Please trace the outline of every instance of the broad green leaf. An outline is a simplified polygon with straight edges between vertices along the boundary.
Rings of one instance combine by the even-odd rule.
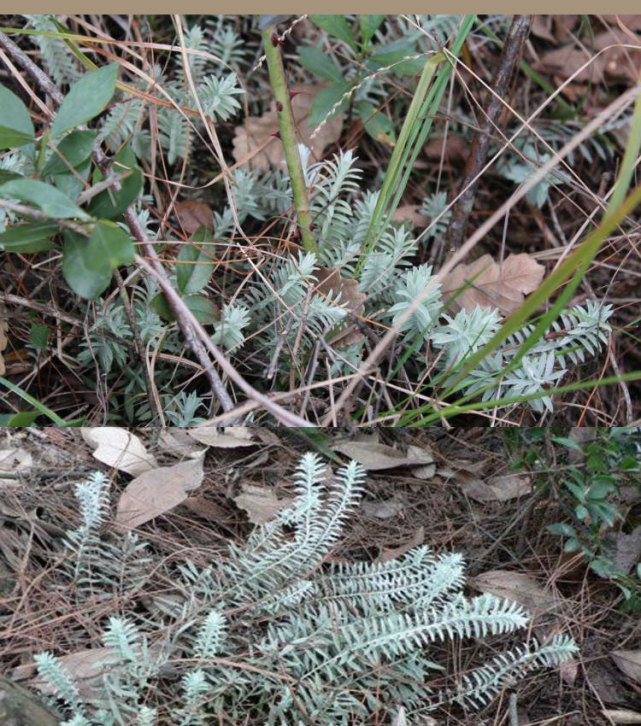
[[[0,169],[0,184],[16,179],[24,178],[24,175],[14,172],[8,170]]]
[[[68,93],[61,104],[51,128],[51,135],[54,137],[89,121],[102,112],[111,99],[115,91],[118,68],[118,63],[112,63],[93,71],[89,72],[72,85]]]
[[[0,197],[28,202],[40,208],[45,215],[54,218],[75,218],[85,220],[90,219],[89,215],[75,205],[69,197],[51,185],[37,180],[24,178],[10,181],[0,185]]]
[[[320,28],[324,30],[331,35],[347,43],[352,49],[357,50],[357,44],[349,25],[343,15],[309,15],[309,19]]]
[[[4,126],[0,126],[0,149],[8,149],[20,147],[33,142],[33,138],[23,132]]]
[[[194,294],[196,295],[188,295],[183,298],[185,302],[198,321],[204,324],[212,324],[220,320],[220,316],[219,311],[211,299],[202,295]]]
[[[105,290],[111,281],[112,271],[108,257],[95,252],[90,244],[90,239],[71,233],[65,233],[62,270],[65,279],[73,291],[81,297],[87,299],[95,299]]]
[[[24,412],[20,412],[13,414],[4,414],[0,415],[0,427],[30,427],[40,415],[42,415],[40,411],[26,411]]]
[[[40,350],[45,350],[47,346],[49,336],[51,332],[50,328],[48,326],[33,322],[30,327],[30,341],[31,345]]]
[[[4,86],[0,85],[0,149],[15,148],[29,143],[33,143],[35,138],[35,131],[27,108],[21,99]]]
[[[92,254],[103,257],[107,259],[111,269],[113,269],[121,265],[132,264],[135,252],[131,237],[121,228],[117,225],[111,222],[105,221],[99,221],[95,226],[88,243],[89,248]]]
[[[374,106],[366,102],[358,102],[357,107],[359,115],[365,126],[367,133],[376,141],[390,145],[394,145],[396,141],[396,135],[394,125],[388,117]]]
[[[405,41],[397,41],[385,46],[371,55],[368,60],[368,65],[372,65],[376,68],[391,66],[390,71],[397,74],[404,75],[418,75],[422,72],[425,65],[425,57],[412,57],[417,55],[416,49]]]
[[[320,77],[330,81],[342,81],[342,74],[340,68],[330,56],[318,48],[312,47],[305,47],[300,50],[299,55],[301,65],[308,70]]]
[[[349,97],[342,98],[351,90],[351,84],[346,82],[335,83],[323,89],[313,100],[308,121],[310,128],[313,128],[327,118],[331,118],[335,114],[344,110],[348,103]],[[334,109],[329,116],[331,109]],[[334,108],[337,103],[338,105]]]
[[[362,42],[364,46],[367,46],[378,29],[384,20],[386,16],[382,15],[368,14],[370,15],[359,15],[358,17],[360,28]]]
[[[90,172],[92,167],[92,160],[89,158],[83,162],[72,172],[61,174],[56,174],[53,178],[53,183],[55,187],[67,195],[71,199],[76,200],[79,194],[89,185],[84,183],[88,181]]]
[[[143,182],[142,173],[138,167],[135,155],[128,145],[114,157],[111,169],[113,173],[118,174],[131,170],[132,173],[120,182],[121,187],[118,192],[112,188],[98,194],[91,202],[88,207],[89,212],[96,217],[112,219],[123,213],[127,208],[138,196],[142,190]],[[94,181],[98,182],[104,177],[99,173],[94,173]]]
[[[20,253],[30,253],[42,251],[55,248],[57,246],[50,240],[58,231],[58,224],[51,222],[31,222],[29,223],[19,224],[13,225],[0,234],[0,247],[7,252]]]
[[[184,294],[197,293],[209,283],[215,264],[207,247],[187,242],[182,244],[178,254],[176,268],[178,289]],[[204,241],[211,238],[211,232],[204,229],[191,236],[193,241]]]
[[[85,131],[74,131],[64,138],[53,151],[41,172],[42,176],[46,176],[71,173],[70,167],[75,169],[88,159],[92,152],[96,138],[96,131],[87,130]]]
[[[210,299],[203,295],[184,295],[183,300],[199,322],[206,324],[212,324],[220,320],[220,314],[218,309]],[[158,293],[151,301],[150,305],[155,312],[162,318],[167,321],[173,322],[175,318],[173,311],[164,293]]]

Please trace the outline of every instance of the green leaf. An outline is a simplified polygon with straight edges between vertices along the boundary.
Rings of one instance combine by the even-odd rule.
[[[582,520],[588,517],[589,516],[589,512],[587,508],[583,505],[582,504],[575,507],[575,514],[578,519]]]
[[[54,218],[75,218],[85,220],[90,219],[89,215],[75,205],[69,197],[51,185],[38,180],[23,178],[25,179],[16,179],[5,183],[0,186],[0,197],[29,202],[40,208],[45,215]]]
[[[300,62],[302,66],[316,75],[327,80],[340,82],[342,79],[341,69],[331,57],[320,49],[313,47],[305,47],[300,50],[299,54]]]
[[[39,411],[26,411],[24,412],[20,412],[13,414],[4,414],[0,415],[0,427],[30,427],[41,414]]]
[[[403,40],[402,45],[397,42],[389,44],[371,55],[368,60],[376,69],[385,66],[392,66],[391,72],[401,75],[415,76],[421,73],[425,65],[425,57],[413,58],[409,60],[402,60],[408,56],[413,56],[417,55],[417,51]]]
[[[6,252],[21,253],[32,253],[55,248],[57,246],[49,239],[58,232],[58,224],[51,222],[32,222],[13,225],[0,234],[0,248],[3,248]]]
[[[55,187],[67,195],[71,199],[76,200],[79,194],[89,185],[84,183],[88,181],[92,163],[90,158],[83,162],[72,172],[61,174],[56,174],[53,178],[53,183]]]
[[[70,167],[75,169],[90,157],[96,140],[96,132],[90,130],[73,132],[67,136],[60,142],[47,161],[41,173],[42,177],[54,175],[70,173]]]
[[[93,216],[98,217],[112,219],[123,213],[132,202],[136,200],[142,189],[143,183],[142,173],[138,167],[136,157],[130,147],[126,145],[114,158],[112,169],[114,173],[119,174],[130,170],[132,173],[120,182],[121,187],[118,192],[112,188],[98,194],[88,206],[88,210]],[[98,171],[94,176],[94,183],[102,180],[103,176]]]
[[[357,43],[347,22],[343,15],[309,15],[309,19],[320,28],[324,30],[331,35],[347,43],[353,50],[357,50]]]
[[[220,315],[218,309],[210,299],[201,295],[187,295],[182,298],[186,304],[198,321],[204,324],[212,324],[220,320]],[[164,293],[159,293],[152,299],[150,304],[153,310],[164,320],[172,322],[176,319],[172,309]]]
[[[359,15],[358,18],[360,27],[361,39],[364,46],[367,46],[374,35],[384,20],[386,16],[384,15],[368,14],[370,15]]]
[[[218,309],[210,298],[200,295],[188,295],[183,298],[187,306],[191,311],[199,322],[203,324],[212,324],[220,320],[220,315]]]
[[[65,235],[62,270],[65,279],[73,291],[81,297],[87,299],[95,299],[105,290],[111,281],[112,271],[109,260],[105,255],[95,254],[90,244],[90,239],[68,232]]]
[[[88,242],[88,246],[91,254],[99,255],[104,257],[108,260],[111,270],[121,265],[132,264],[135,252],[131,237],[124,230],[114,223],[102,220],[97,223]]]
[[[51,332],[48,326],[33,322],[30,327],[30,343],[37,349],[42,350],[46,349],[50,332]]]
[[[345,109],[348,103],[349,98],[341,99],[352,87],[350,83],[344,82],[335,83],[323,89],[313,100],[308,121],[309,128],[313,128],[327,118],[330,118]],[[339,104],[329,116],[328,115],[335,104]]]
[[[33,143],[35,139],[35,131],[27,108],[20,98],[0,84],[0,149],[15,148],[29,143]]]
[[[118,63],[112,63],[86,74],[71,86],[70,90],[61,104],[51,128],[52,137],[57,136],[65,132],[89,121],[102,112],[111,99],[115,91],[118,68]]]
[[[209,283],[215,264],[207,248],[196,244],[183,243],[178,254],[176,268],[178,289],[185,294],[197,293]],[[204,238],[210,239],[212,233],[205,229],[192,236],[193,241],[204,241]]]
[[[555,523],[547,526],[547,530],[552,534],[566,536],[570,537],[574,537],[576,533],[574,527],[568,524],[564,523]]]
[[[375,106],[366,102],[358,102],[357,107],[359,115],[365,126],[367,133],[376,141],[393,146],[396,141],[396,135],[393,122],[383,113],[377,110]]]

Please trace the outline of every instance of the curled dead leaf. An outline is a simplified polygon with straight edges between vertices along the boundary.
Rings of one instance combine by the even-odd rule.
[[[470,312],[477,306],[484,308],[497,308],[503,313],[507,315],[520,306],[526,295],[536,289],[543,279],[544,267],[526,253],[511,254],[500,264],[494,261],[488,253],[470,264],[459,264],[441,281],[442,296],[446,299],[463,289],[450,304],[455,310],[462,309]]]
[[[279,126],[274,102],[269,110],[259,117],[248,117],[243,124],[236,127],[233,143],[233,154],[235,161],[241,163],[270,138],[275,139],[251,159],[251,167],[265,171],[271,167],[282,168],[285,164],[283,145],[277,137],[279,133]],[[327,84],[296,85],[292,90],[294,94],[291,102],[298,140],[310,149],[314,158],[320,159],[325,149],[340,138],[342,127],[342,114],[337,114],[325,123],[312,140],[311,135],[314,130],[307,122],[313,100]]]
[[[365,439],[340,442],[332,444],[332,448],[360,463],[368,470],[382,470],[402,466],[423,466],[433,463],[432,454],[427,450],[414,447],[405,455],[390,446]]]
[[[637,683],[641,683],[641,650],[617,650],[610,653],[611,657],[616,665],[624,674]]]
[[[504,501],[522,496],[531,492],[531,477],[519,474],[507,474],[493,477],[486,482],[476,478],[465,478],[461,480],[460,487],[464,494],[478,502],[500,501]]]
[[[223,430],[212,426],[203,425],[189,430],[188,435],[193,439],[205,445],[217,448],[234,448],[254,446],[258,443],[253,440],[253,431],[246,427],[229,427]]]
[[[135,476],[145,471],[157,468],[158,465],[154,456],[148,452],[139,437],[123,428],[117,427],[82,427],[80,433],[86,442],[95,448],[93,455],[96,459],[110,466]]]

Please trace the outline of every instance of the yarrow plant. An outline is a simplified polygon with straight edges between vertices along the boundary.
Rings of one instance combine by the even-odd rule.
[[[441,685],[444,668],[435,659],[442,643],[467,638],[484,638],[524,629],[529,619],[521,605],[486,594],[470,598],[464,596],[464,562],[460,553],[436,553],[426,546],[416,547],[399,558],[380,563],[344,561],[335,554],[338,543],[361,498],[365,477],[363,468],[353,461],[332,476],[316,454],[303,455],[294,475],[295,500],[269,522],[254,529],[244,544],[230,544],[227,554],[201,567],[187,560],[166,573],[175,586],[152,604],[135,596],[142,581],[121,576],[123,555],[117,541],[99,533],[108,513],[108,479],[97,473],[76,487],[83,522],[66,540],[72,556],[63,565],[85,607],[94,608],[96,594],[114,597],[122,612],[106,617],[101,644],[96,643],[96,676],[79,685],[62,660],[48,651],[35,656],[38,672],[55,694],[55,702],[67,712],[64,726],[93,726],[99,724],[206,724],[225,718],[235,723],[351,725],[373,723],[389,717],[402,705],[410,724],[440,705],[458,703],[474,709],[487,705],[500,691],[539,667],[554,667],[572,657],[578,648],[570,637],[559,633],[545,643],[524,642],[463,674],[449,674],[450,684]]]

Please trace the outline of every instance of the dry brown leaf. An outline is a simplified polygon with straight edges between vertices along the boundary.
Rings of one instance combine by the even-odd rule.
[[[613,723],[618,724],[641,724],[641,713],[625,709],[604,709],[602,711],[603,715]]]
[[[278,498],[273,489],[247,484],[242,485],[242,493],[234,498],[234,501],[238,507],[246,511],[249,519],[254,524],[261,525],[270,521],[283,509],[289,506],[293,500],[292,498]]]
[[[338,268],[330,269],[320,267],[315,273],[317,280],[316,290],[320,294],[333,300],[339,295],[339,303],[343,304],[346,310],[356,316],[363,316],[364,306],[366,295],[359,290],[359,281],[353,278],[347,279],[342,277]],[[328,343],[337,349],[361,341],[364,337],[355,323],[347,321],[331,338]]]
[[[470,579],[470,584],[481,592],[493,594],[498,597],[509,599],[518,603],[528,610],[533,618],[548,613],[558,610],[560,603],[558,597],[544,588],[535,580],[527,574],[514,571],[497,569],[497,570],[488,571]]]
[[[206,450],[201,446],[197,446],[187,430],[177,427],[170,427],[162,430],[159,435],[159,445],[164,452],[168,452],[177,456],[182,457],[199,458]]]
[[[601,16],[605,21],[614,26],[618,26],[620,21],[628,30],[635,32],[641,32],[641,15],[615,15],[608,14]]]
[[[611,657],[619,669],[628,677],[638,683],[641,683],[641,650],[616,650],[611,653]]]
[[[362,503],[362,508],[363,512],[366,516],[378,519],[388,519],[397,515],[405,508],[405,503],[396,497],[392,497],[385,500],[372,502],[368,501]]]
[[[392,221],[397,222],[402,222],[409,221],[414,227],[421,228],[425,228],[429,223],[429,218],[425,215],[418,213],[422,205],[415,205],[409,204],[398,207],[392,216]]]
[[[128,473],[134,476],[151,469],[155,469],[158,465],[154,456],[148,452],[140,439],[135,435],[123,428],[117,427],[82,427],[81,433],[84,440],[92,446],[96,447],[93,453],[93,457],[109,466]]]
[[[254,446],[258,443],[252,439],[253,433],[251,429],[244,427],[229,427],[223,430],[212,426],[201,426],[189,430],[188,435],[195,440],[205,445],[217,448],[234,448]]]
[[[416,447],[406,455],[401,454],[398,450],[384,444],[377,443],[370,440],[354,440],[335,443],[331,446],[337,451],[360,463],[368,470],[381,470],[404,466],[421,466],[433,463],[433,457],[429,451]]]
[[[92,649],[81,650],[57,657],[57,659],[64,669],[71,674],[83,700],[96,700],[104,691],[102,676],[108,672],[111,658],[115,664],[119,659],[114,648],[101,647]],[[56,690],[49,682],[37,676],[28,682],[30,686],[47,695],[54,695]]]
[[[423,153],[427,158],[439,160],[443,157],[445,162],[455,164],[459,164],[467,158],[470,150],[470,144],[463,136],[455,134],[448,134],[444,146],[442,137],[431,138],[423,147]]]
[[[204,476],[203,465],[204,456],[197,459],[190,459],[169,467],[163,467],[144,472],[129,483],[119,499],[115,521],[119,526],[127,528],[135,528],[156,517],[165,513],[184,501],[188,496],[189,492],[199,487]]]
[[[291,101],[292,109],[299,142],[303,143],[310,149],[314,158],[320,159],[325,149],[340,138],[342,127],[342,115],[338,114],[325,123],[313,139],[309,138],[314,130],[307,122],[313,100],[327,84],[296,85],[293,90],[295,94]],[[233,143],[233,155],[236,162],[240,162],[268,139],[277,136],[279,129],[274,102],[270,109],[259,117],[248,117],[244,123],[236,127]],[[285,163],[283,144],[280,140],[275,138],[265,149],[251,159],[252,167],[266,171],[271,167],[283,167]]]
[[[544,267],[526,253],[511,254],[500,264],[495,262],[488,253],[469,265],[459,264],[442,280],[441,288],[444,298],[448,298],[469,283],[468,287],[451,302],[452,307],[470,312],[477,306],[484,308],[497,308],[506,315],[516,309],[524,301],[524,296],[537,288],[544,276]]]
[[[641,38],[635,38],[634,33],[629,34],[617,26],[595,35],[593,44],[587,41],[582,49],[571,43],[543,54],[534,68],[540,71],[551,73],[565,80],[571,77],[591,58],[595,59],[573,77],[573,82],[591,82],[596,84],[602,82],[606,76],[612,79],[627,80],[632,83],[636,83],[641,67],[641,51],[630,48],[609,46],[638,45],[641,49]],[[605,52],[595,57],[600,50]]]
[[[614,563],[618,569],[623,572],[627,573],[641,561],[641,526],[637,526],[631,533],[617,532],[614,541]]]
[[[190,236],[202,227],[207,227],[211,232],[213,229],[213,212],[210,206],[204,202],[187,200],[174,203],[174,209],[178,222],[179,226],[186,235]]]
[[[478,502],[500,501],[504,501],[522,496],[531,492],[531,477],[519,474],[509,474],[493,477],[486,482],[476,478],[461,479],[460,484],[461,489],[465,495]]]
[[[389,549],[384,549],[377,561],[380,562],[387,562],[387,561],[399,558],[410,550],[423,544],[424,542],[424,527],[422,524],[414,533],[408,541],[397,547]]]

